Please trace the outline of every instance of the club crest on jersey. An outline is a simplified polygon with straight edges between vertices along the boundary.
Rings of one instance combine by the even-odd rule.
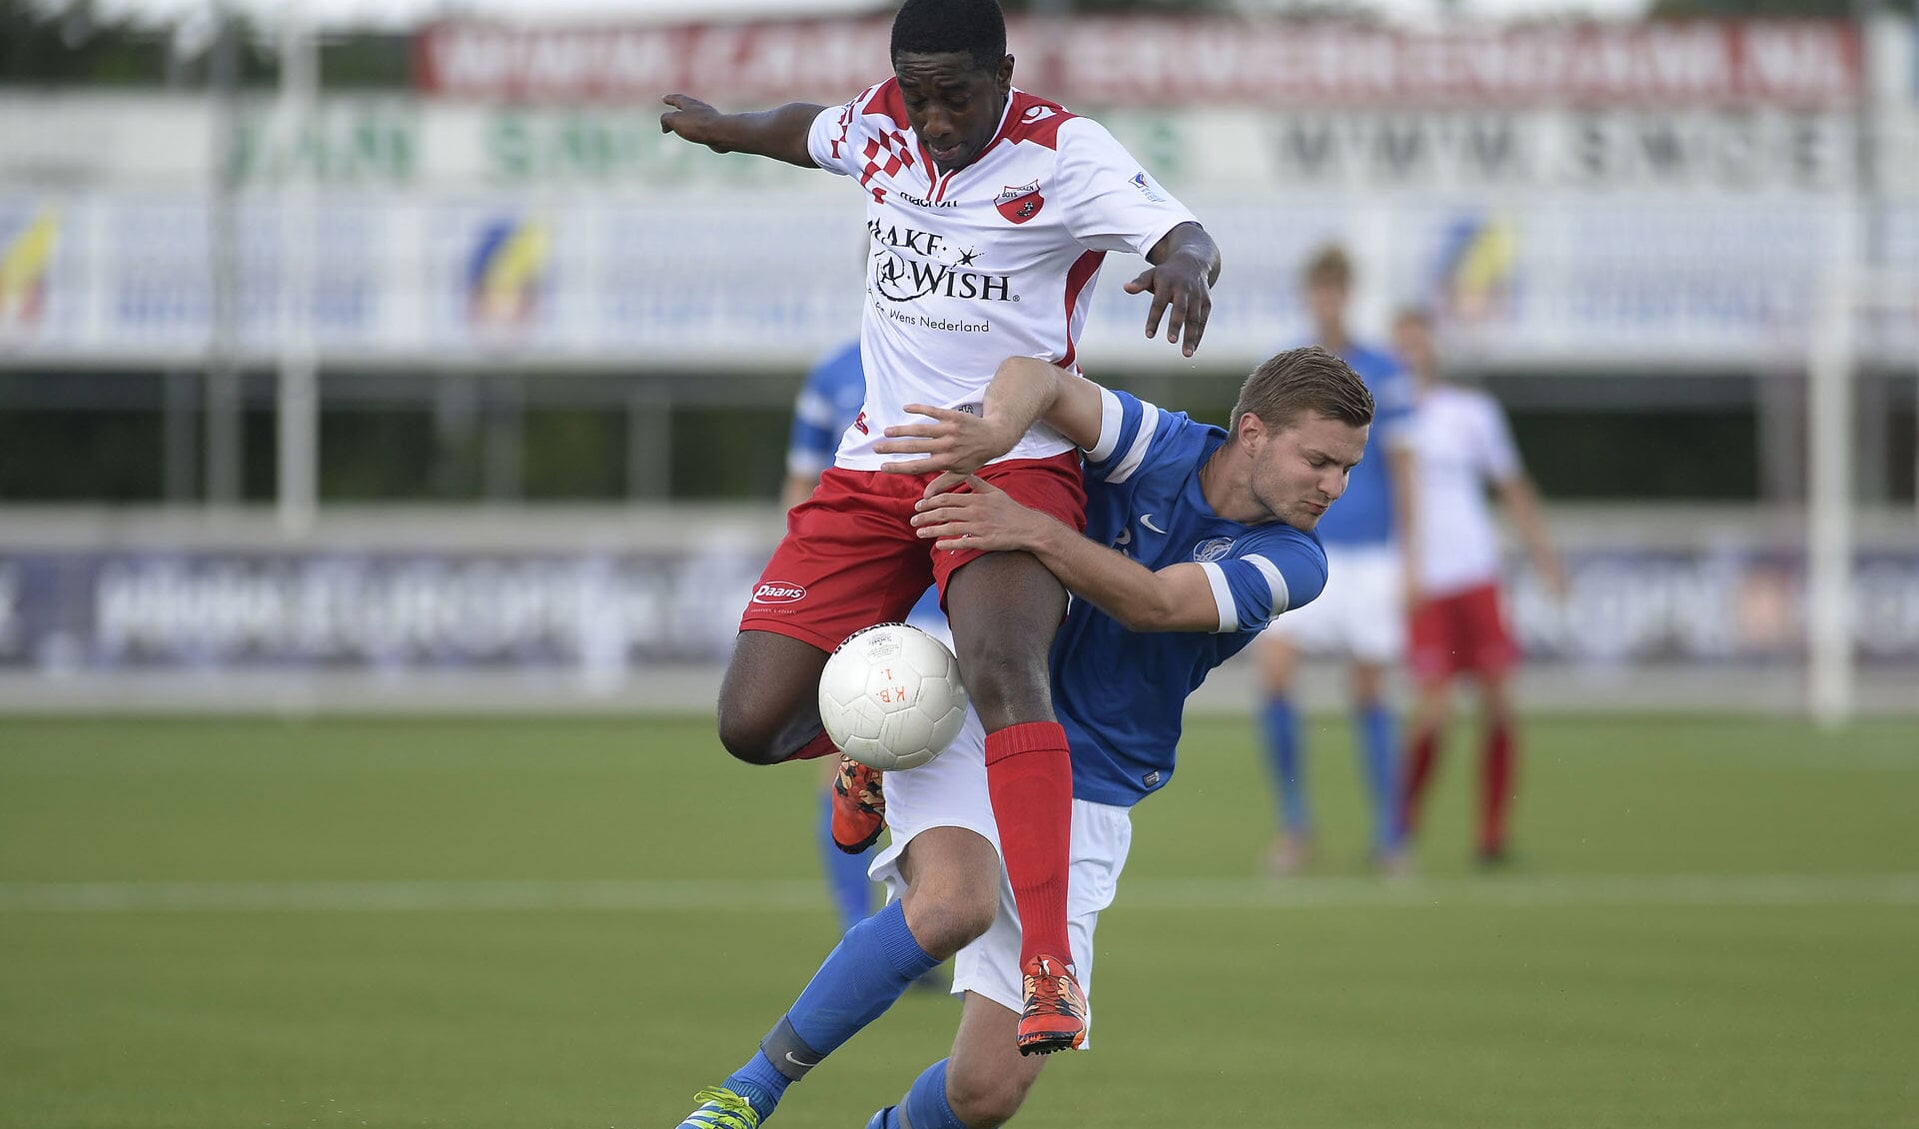
[[[1045,202],[1040,190],[1040,183],[1036,180],[1024,186],[1005,186],[995,200],[995,206],[1005,219],[1014,224],[1023,224],[1039,213]]]
[[[788,604],[795,603],[805,598],[807,592],[806,587],[786,582],[763,582],[756,587],[751,602],[759,604]]]
[[[1193,558],[1195,562],[1202,563],[1214,562],[1226,558],[1234,545],[1234,539],[1227,537],[1214,537],[1200,542],[1194,549]]]

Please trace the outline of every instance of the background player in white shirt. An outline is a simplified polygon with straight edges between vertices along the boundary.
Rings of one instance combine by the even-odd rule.
[[[1395,348],[1415,378],[1418,398],[1412,426],[1421,528],[1431,534],[1421,540],[1416,557],[1420,598],[1412,611],[1409,665],[1420,692],[1409,735],[1402,821],[1409,834],[1413,831],[1449,716],[1451,683],[1459,674],[1476,678],[1482,687],[1483,742],[1477,855],[1486,864],[1505,860],[1508,848],[1508,814],[1515,784],[1516,749],[1509,672],[1519,656],[1500,607],[1501,546],[1486,492],[1490,486],[1503,502],[1541,579],[1556,597],[1563,598],[1566,579],[1546,534],[1537,495],[1525,474],[1503,412],[1490,394],[1442,380],[1430,322],[1424,311],[1405,311],[1395,320]]]
[[[683,94],[667,95],[662,129],[720,152],[743,151],[854,177],[866,200],[871,253],[861,339],[866,403],[813,496],[789,514],[789,530],[756,588],[720,694],[718,731],[729,752],[753,764],[834,753],[818,722],[816,680],[828,654],[853,630],[902,617],[930,581],[941,588],[963,675],[985,728],[989,783],[1008,872],[1024,922],[1029,1001],[1075,995],[1067,953],[1066,890],[1072,779],[1066,736],[1053,715],[1046,656],[1067,602],[1060,582],[1028,553],[936,550],[914,536],[909,520],[924,483],[879,472],[884,455],[875,449],[887,427],[917,421],[914,406],[976,410],[1001,359],[1024,355],[1071,367],[1099,268],[1109,251],[1139,253],[1154,266],[1127,284],[1130,292],[1149,293],[1148,335],[1166,318],[1168,337],[1191,355],[1204,329],[1219,252],[1195,219],[1096,123],[1014,88],[1002,14],[994,0],[905,0],[892,25],[893,76],[835,109],[796,103],[761,113],[726,114]],[[979,476],[1028,505],[1083,528],[1084,496],[1073,446],[1048,427],[1034,427]],[[834,840],[850,850],[876,839],[881,829],[878,775],[844,760]],[[1022,1051],[1047,1054],[1083,1038],[1084,1020],[1034,1004],[1019,1026]]]

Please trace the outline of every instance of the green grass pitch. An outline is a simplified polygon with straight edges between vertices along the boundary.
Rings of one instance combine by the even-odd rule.
[[[78,720],[0,718],[0,1127],[214,1129],[273,1126],[672,1127],[694,1093],[744,1060],[835,939],[812,855],[814,769],[731,764],[702,719]],[[1473,756],[1464,732],[1449,748],[1414,880],[1390,884],[1368,875],[1349,736],[1337,718],[1315,725],[1310,768],[1323,839],[1313,870],[1283,883],[1259,873],[1271,805],[1246,721],[1207,718],[1190,725],[1178,779],[1137,811],[1133,858],[1098,935],[1095,1051],[1053,1059],[1018,1124],[1076,1129],[1447,1127],[1919,1127],[1919,725],[1871,722],[1832,736],[1777,719],[1541,718],[1526,726],[1514,867],[1484,876],[1468,865]],[[913,994],[793,1090],[773,1124],[793,1129],[857,1129],[950,1044],[956,1004]]]

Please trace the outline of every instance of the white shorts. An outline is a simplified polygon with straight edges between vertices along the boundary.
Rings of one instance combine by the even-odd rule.
[[[1384,664],[1398,663],[1404,650],[1406,632],[1402,567],[1396,547],[1389,545],[1351,547],[1330,545],[1325,547],[1328,560],[1328,580],[1320,597],[1302,608],[1282,614],[1269,625],[1264,635],[1283,639],[1309,654],[1341,656]]]
[[[986,782],[983,728],[972,711],[955,743],[930,763],[911,770],[886,773],[883,783],[891,840],[870,865],[869,876],[885,885],[889,900],[900,898],[907,886],[898,866],[901,854],[918,833],[934,827],[960,827],[975,832],[1000,848]],[[1129,808],[1073,800],[1067,909],[1069,941],[1078,982],[1088,998],[1088,1023],[1090,1032],[1095,927],[1099,912],[1111,905],[1131,841]],[[960,950],[954,959],[953,993],[973,991],[1017,1013],[1023,1008],[1023,977],[1020,965],[1021,930],[1011,888],[1002,867],[1000,909],[989,931]]]

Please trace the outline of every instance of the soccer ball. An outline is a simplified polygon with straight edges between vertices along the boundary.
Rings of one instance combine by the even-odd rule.
[[[826,733],[841,751],[867,766],[886,771],[914,768],[933,759],[956,737],[964,721],[968,700],[954,655],[943,643],[919,629],[903,623],[883,623],[858,631],[842,642],[826,662],[819,684],[819,709]]]

